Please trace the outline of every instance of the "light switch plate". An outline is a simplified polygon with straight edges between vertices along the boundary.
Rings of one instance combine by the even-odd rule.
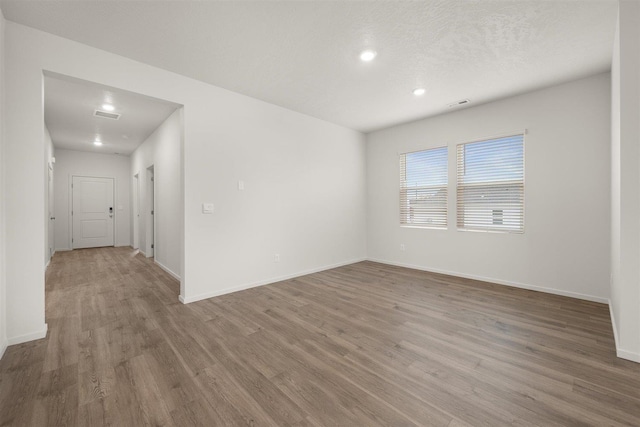
[[[212,203],[203,203],[202,206],[202,213],[205,214],[212,214],[214,211],[214,204]]]
[[[238,182],[238,190],[242,191],[243,190],[245,189],[244,183],[245,182],[241,180],[239,181]]]

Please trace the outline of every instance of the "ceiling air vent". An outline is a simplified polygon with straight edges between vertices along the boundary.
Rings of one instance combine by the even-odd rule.
[[[451,108],[465,105],[470,103],[470,100],[468,99],[464,99],[459,101],[458,101],[448,105],[449,108]]]
[[[120,114],[99,110],[95,110],[94,115],[94,116],[108,119],[117,120],[120,118]]]

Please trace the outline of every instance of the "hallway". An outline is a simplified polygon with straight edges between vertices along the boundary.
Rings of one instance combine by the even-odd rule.
[[[117,414],[125,407],[115,402],[134,402],[128,394],[121,394],[117,400],[114,395],[124,389],[115,385],[139,381],[138,373],[150,373],[141,355],[160,341],[156,312],[174,305],[183,306],[178,301],[179,283],[153,263],[153,258],[147,258],[127,247],[74,250],[56,253],[46,273],[46,319],[49,331],[46,339],[9,347],[0,365],[0,424],[23,425],[120,425],[127,413]],[[145,366],[148,370],[132,372],[133,367]],[[134,359],[131,365],[118,365]]]

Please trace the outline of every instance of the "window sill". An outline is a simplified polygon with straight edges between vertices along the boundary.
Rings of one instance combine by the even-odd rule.
[[[463,232],[469,232],[486,233],[507,234],[517,234],[521,235],[524,234],[524,230],[497,230],[493,229],[487,230],[479,229],[457,228],[456,231]]]
[[[409,225],[401,224],[400,226],[401,228],[420,229],[440,230],[448,230],[448,227],[436,226],[429,226],[413,225]]]

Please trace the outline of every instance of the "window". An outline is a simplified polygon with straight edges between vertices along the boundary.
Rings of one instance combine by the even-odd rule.
[[[422,227],[447,228],[447,216],[448,152],[447,147],[443,147],[416,152],[400,154],[400,225]]]
[[[522,233],[524,229],[524,134],[520,134],[499,138],[457,145],[457,228],[463,230],[476,230],[514,232]]]

